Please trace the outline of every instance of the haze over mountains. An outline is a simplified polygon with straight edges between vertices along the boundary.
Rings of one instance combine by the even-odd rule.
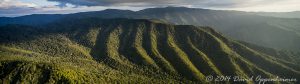
[[[211,28],[207,27],[200,27],[188,25],[173,25],[158,21],[138,19],[137,20],[127,19],[109,19],[87,18],[81,19],[67,19],[59,21],[39,27],[35,26],[11,25],[4,26],[0,28],[1,74],[1,81],[15,83],[27,83],[31,82],[36,83],[81,83],[114,82],[145,83],[149,82],[156,83],[168,82],[181,83],[206,83],[205,76],[218,75],[237,76],[247,78],[254,76],[261,76],[265,78],[272,78],[279,76],[289,78],[300,78],[300,66],[296,63],[299,63],[299,53],[284,52],[243,43],[229,39],[220,34]],[[239,82],[242,83],[258,83],[258,81]],[[234,82],[232,80],[226,82]]]
[[[295,84],[299,83],[300,75],[300,53],[298,52],[300,39],[299,36],[299,24],[300,19],[292,18],[282,18],[268,17],[245,12],[201,9],[178,7],[167,7],[165,8],[152,8],[139,11],[119,10],[112,9],[101,11],[89,12],[61,15],[57,14],[51,15],[33,15],[11,18],[0,18],[0,82],[3,83],[242,83],[249,84],[265,82],[266,83],[285,83]],[[205,79],[211,76],[237,76],[246,79],[259,76],[269,79],[279,77],[283,79],[291,79],[295,81],[236,81],[232,80],[226,81],[212,81]]]
[[[175,24],[182,24],[204,26],[208,26],[212,27],[218,31],[231,38],[243,41],[262,46],[273,48],[286,50],[299,51],[300,47],[297,43],[300,43],[300,38],[299,34],[300,30],[299,28],[300,24],[300,19],[296,18],[282,18],[270,17],[262,16],[262,14],[255,14],[246,12],[234,11],[211,10],[207,9],[202,9],[179,7],[168,7],[164,8],[151,8],[142,10],[137,12],[126,10],[120,10],[110,9],[102,11],[88,12],[79,13],[63,15],[32,15],[20,17],[12,18],[0,18],[0,25],[12,23],[20,24],[33,25],[45,24],[62,18],[84,18],[89,17],[112,18],[125,18],[148,19],[159,19],[163,21]]]
[[[292,12],[254,12],[254,14],[265,16],[269,16],[283,18],[300,18],[300,11],[296,11]]]

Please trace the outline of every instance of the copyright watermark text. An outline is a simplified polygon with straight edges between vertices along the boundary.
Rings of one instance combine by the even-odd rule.
[[[226,81],[241,82],[256,82],[260,84],[264,84],[268,82],[297,82],[297,79],[295,78],[289,78],[279,77],[279,76],[271,78],[267,78],[260,76],[252,76],[248,77],[234,76],[206,76],[206,81],[213,82],[221,82]]]

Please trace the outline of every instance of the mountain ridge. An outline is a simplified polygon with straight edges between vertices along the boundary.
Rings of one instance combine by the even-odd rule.
[[[131,83],[160,82],[169,83],[167,82],[180,83],[209,83],[204,78],[211,75],[216,76],[220,75],[231,76],[237,76],[245,78],[259,75],[263,77],[270,78],[281,76],[291,78],[299,78],[300,70],[299,65],[295,62],[288,59],[283,59],[277,56],[273,56],[258,51],[234,40],[228,39],[213,29],[208,27],[202,27],[187,25],[175,25],[143,19],[104,19],[92,17],[88,18],[67,20],[43,26],[44,28],[36,28],[28,26],[9,26],[0,28],[0,43],[1,71],[5,71],[0,76],[2,81],[23,83],[28,82],[29,74],[36,74],[33,82],[50,83],[61,83],[104,82],[127,82]],[[233,83],[233,80],[231,80],[219,83]],[[255,83],[258,81],[239,82],[242,83]],[[13,39],[25,39],[19,41]],[[282,57],[289,54],[281,54]],[[45,62],[42,60],[50,60]]]
[[[191,8],[177,7],[167,7],[165,8],[154,8],[146,9],[138,11],[122,10],[118,10],[112,9],[102,11],[86,12],[70,14],[62,15],[32,15],[32,18],[17,17],[13,19],[0,19],[0,25],[12,23],[13,24],[37,25],[41,25],[46,24],[50,22],[55,21],[62,19],[75,18],[85,18],[89,17],[110,18],[121,18],[144,19],[157,19],[161,21],[179,25],[190,25],[205,26],[209,26],[221,32],[225,35],[231,38],[243,41],[261,46],[283,50],[298,51],[300,50],[300,47],[297,45],[300,41],[300,33],[299,26],[300,19],[292,18],[280,18],[272,17],[257,15],[252,13],[237,11],[214,10],[204,9]],[[21,18],[26,19],[25,21]],[[30,17],[29,15],[25,17]],[[41,18],[44,16],[46,18]]]

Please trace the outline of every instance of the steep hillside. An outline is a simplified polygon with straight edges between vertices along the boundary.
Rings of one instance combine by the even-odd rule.
[[[17,17],[0,17],[0,26],[3,25],[1,26],[8,24],[18,24],[33,25],[40,25],[50,23],[57,20],[65,17],[67,15],[55,14],[32,14],[34,15],[29,15]]]
[[[107,82],[114,83],[190,83],[212,83],[205,78],[211,76],[238,76],[242,78],[249,78],[252,76],[261,76],[264,78],[276,78],[276,76],[287,78],[300,78],[300,67],[297,63],[299,60],[297,55],[292,54],[288,54],[284,52],[280,54],[273,54],[269,51],[278,52],[272,49],[267,49],[253,45],[241,43],[234,40],[228,39],[214,30],[208,27],[200,27],[188,25],[173,25],[165,23],[161,23],[161,21],[137,19],[110,19],[87,18],[83,19],[75,19],[63,20],[39,27],[35,27],[19,25],[12,25],[2,26],[0,29],[0,82],[7,83],[77,83],[103,83]],[[260,81],[235,82],[236,83],[257,83]],[[219,83],[225,83],[234,82],[233,80]],[[287,56],[294,58],[283,59]],[[280,82],[283,83],[296,83],[294,82]],[[273,84],[278,82],[269,82]],[[290,61],[292,59],[295,61]]]
[[[225,35],[232,38],[243,41],[262,46],[273,48],[291,50],[295,51],[299,51],[300,47],[298,44],[300,41],[300,35],[299,28],[300,19],[279,18],[259,16],[251,13],[235,11],[210,10],[206,9],[198,9],[179,7],[168,7],[166,8],[155,8],[138,11],[138,15],[141,15],[141,18],[160,19],[168,21],[177,24],[182,24],[203,26],[209,26],[221,32]]]
[[[72,18],[85,18],[89,17],[112,18],[125,18],[148,19],[160,19],[161,21],[168,22],[179,25],[190,25],[205,26],[209,26],[229,37],[235,39],[262,46],[267,47],[285,50],[300,51],[300,46],[297,44],[300,43],[300,30],[299,26],[300,18],[279,18],[266,16],[262,16],[254,13],[249,12],[231,11],[216,10],[202,9],[191,8],[179,7],[167,7],[165,8],[151,8],[138,11],[122,10],[110,9],[101,11],[87,12],[71,14],[61,15],[33,15],[11,18],[0,18],[0,25],[9,24],[16,24],[37,25],[49,23],[55,21],[59,19]]]

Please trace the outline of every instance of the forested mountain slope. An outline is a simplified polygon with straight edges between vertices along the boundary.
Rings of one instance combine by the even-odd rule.
[[[135,83],[194,83],[207,83],[206,77],[211,75],[216,76],[238,76],[244,78],[248,78],[252,76],[261,76],[265,78],[274,78],[277,76],[288,78],[300,78],[299,54],[286,52],[277,51],[273,49],[265,48],[229,39],[225,37],[211,28],[207,27],[202,27],[187,25],[174,25],[155,20],[133,19],[109,19],[87,18],[81,19],[68,19],[57,21],[41,26],[9,25],[0,27],[0,82],[9,83],[69,83],[103,83],[107,82]],[[242,82],[245,83],[252,83],[257,81]],[[294,82],[280,82],[283,83],[296,83]]]
[[[87,12],[77,13],[73,14],[57,15],[31,15],[19,17],[11,18],[0,18],[0,25],[11,24],[16,24],[37,25],[46,24],[60,19],[71,18],[85,18],[89,17],[112,18],[125,18],[148,19],[159,19],[165,22],[168,22],[179,25],[190,25],[205,26],[209,26],[229,37],[235,39],[258,45],[273,48],[285,50],[300,51],[300,46],[297,44],[300,43],[300,25],[300,18],[279,18],[275,17],[263,16],[253,13],[249,12],[231,11],[218,10],[200,9],[196,8],[174,7],[166,7],[164,8],[151,8],[138,11],[122,10],[110,9],[101,11]]]

